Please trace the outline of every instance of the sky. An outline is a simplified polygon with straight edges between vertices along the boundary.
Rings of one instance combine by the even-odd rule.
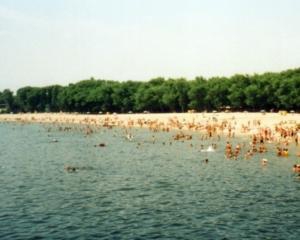
[[[8,88],[14,91],[25,86],[46,86],[56,84],[65,85],[90,78],[125,81],[130,80],[149,80],[156,77],[183,77],[190,79],[200,76],[208,77],[217,76],[230,76],[237,73],[248,74],[279,71],[300,67],[300,0],[294,0],[25,0],[0,0],[0,91]]]

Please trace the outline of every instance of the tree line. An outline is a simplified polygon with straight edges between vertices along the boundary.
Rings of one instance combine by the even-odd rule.
[[[123,82],[104,80],[97,80],[93,78],[65,86],[55,85],[44,87],[31,87],[29,86],[18,89],[15,94],[8,89],[0,92],[0,108],[4,106],[7,112],[78,112],[83,113],[116,112],[120,113],[149,111],[152,112],[185,112],[190,109],[197,111],[208,111],[224,109],[225,106],[229,106],[234,110],[239,111],[243,110],[252,111],[257,111],[263,109],[267,111],[283,109],[286,110],[300,110],[300,68],[276,73],[269,73],[250,75],[244,75],[238,74],[231,77],[214,77],[206,79],[202,77],[197,77],[193,80],[187,80],[183,78],[172,79],[156,78],[146,82],[140,81],[129,81]]]

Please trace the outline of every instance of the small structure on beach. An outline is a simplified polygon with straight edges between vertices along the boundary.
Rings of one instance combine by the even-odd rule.
[[[225,113],[231,112],[231,108],[232,110],[231,106],[221,106],[218,110],[222,112],[227,112]]]

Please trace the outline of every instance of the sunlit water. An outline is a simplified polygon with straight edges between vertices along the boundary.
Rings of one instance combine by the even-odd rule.
[[[123,129],[101,129],[96,133],[87,137],[80,131],[63,132],[53,128],[51,132],[47,132],[47,127],[35,124],[27,125],[0,123],[0,239],[180,239],[300,239],[300,180],[291,170],[293,164],[297,161],[295,157],[277,158],[273,150],[262,156],[269,159],[269,165],[263,168],[260,163],[261,155],[248,160],[241,158],[236,161],[224,159],[224,139],[217,143],[218,147],[216,153],[200,153],[200,144],[207,146],[213,141],[200,141],[200,134],[193,133],[193,141],[171,141],[173,133],[153,133],[143,129],[131,130],[135,138],[131,141],[126,140]],[[71,173],[64,170],[65,164],[78,167],[78,171]],[[100,143],[105,143],[107,147],[94,147]],[[204,158],[210,159],[208,165],[203,162]],[[238,142],[248,142],[245,138]],[[55,138],[59,142],[50,142]]]

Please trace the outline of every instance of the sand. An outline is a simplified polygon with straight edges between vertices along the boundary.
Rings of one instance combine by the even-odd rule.
[[[281,127],[295,127],[300,124],[300,114],[296,113],[289,113],[285,115],[282,115],[278,113],[260,113],[238,112],[231,113],[220,112],[216,113],[163,113],[155,114],[151,113],[145,114],[104,114],[100,115],[67,113],[38,113],[16,114],[0,114],[0,122],[27,122],[31,123],[35,122],[40,123],[64,123],[87,124],[103,125],[105,126],[138,127],[178,129],[183,130],[187,129],[194,130],[206,130],[208,126],[219,126],[223,123],[226,123],[224,130],[226,134],[229,128],[236,134],[252,134],[264,128],[268,128],[272,130],[272,132],[279,123]]]

